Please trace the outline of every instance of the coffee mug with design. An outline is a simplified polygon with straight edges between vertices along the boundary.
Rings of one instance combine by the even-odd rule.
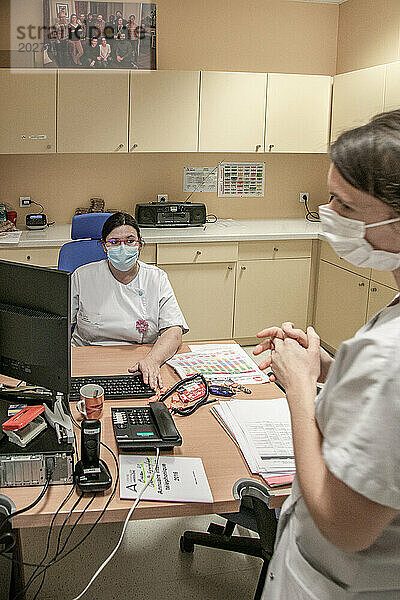
[[[102,413],[104,400],[104,389],[100,385],[94,384],[86,384],[80,388],[80,399],[77,403],[77,410],[88,419],[99,419]]]

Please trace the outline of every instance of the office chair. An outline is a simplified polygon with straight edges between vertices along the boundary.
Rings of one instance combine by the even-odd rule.
[[[269,508],[269,494],[266,486],[253,479],[240,479],[234,484],[233,491],[234,497],[241,500],[239,512],[220,515],[228,520],[224,526],[210,523],[207,533],[191,531],[185,531],[180,540],[180,548],[182,552],[193,553],[195,544],[208,547],[232,551],[261,558],[263,563],[255,594],[254,600],[260,600],[264,586],[269,562],[272,558],[277,526],[275,511]],[[241,525],[258,533],[260,539],[243,536],[232,536],[236,525]]]
[[[75,215],[72,220],[71,231],[71,238],[76,241],[68,242],[61,247],[58,259],[58,269],[65,270],[72,273],[75,269],[84,264],[102,260],[106,257],[104,250],[100,242],[103,224],[112,213],[87,213],[89,214]]]

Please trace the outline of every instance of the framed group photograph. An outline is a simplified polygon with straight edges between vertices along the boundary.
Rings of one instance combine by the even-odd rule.
[[[156,4],[140,2],[93,2],[89,0],[70,0],[61,3],[54,0],[43,0],[43,44],[41,60],[36,57],[34,66],[49,68],[106,69],[156,69]]]

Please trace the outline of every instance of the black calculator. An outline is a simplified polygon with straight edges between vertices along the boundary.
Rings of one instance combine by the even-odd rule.
[[[116,440],[119,448],[126,451],[140,451],[144,449],[160,448],[165,449],[171,449],[182,444],[182,439],[175,425],[173,418],[164,403],[160,402],[151,402],[148,406],[132,407],[111,408],[113,427]]]

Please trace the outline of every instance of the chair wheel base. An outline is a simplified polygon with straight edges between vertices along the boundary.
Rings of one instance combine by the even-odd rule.
[[[186,539],[185,536],[181,536],[180,539],[180,548],[181,552],[186,553],[193,553],[194,551],[194,543]]]

